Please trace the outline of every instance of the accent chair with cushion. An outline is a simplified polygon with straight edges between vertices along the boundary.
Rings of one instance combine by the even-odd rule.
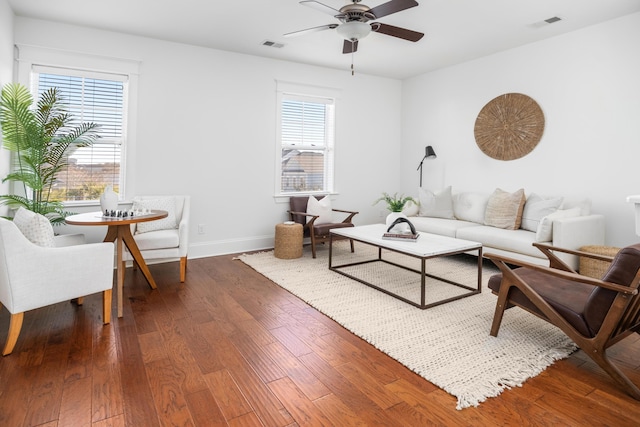
[[[619,250],[615,258],[576,250],[562,249],[545,244],[535,243],[536,247],[542,251],[549,260],[549,267],[540,266],[489,253],[484,254],[500,268],[501,273],[491,277],[488,286],[498,297],[494,318],[490,334],[497,337],[504,311],[508,308],[518,306],[558,327],[571,339],[595,362],[613,378],[622,389],[634,398],[640,401],[640,389],[616,366],[608,358],[606,350],[614,344],[634,333],[640,333],[640,243]],[[612,263],[601,279],[580,275],[557,256],[556,252],[591,258]]]
[[[337,228],[353,227],[352,218],[359,212],[336,209],[332,209],[330,198],[323,196],[292,196],[290,199],[290,209],[288,212],[292,221],[303,225],[304,237],[309,237],[311,241],[312,253],[313,258],[316,258],[316,244],[323,243],[329,240],[330,236],[330,230]],[[337,220],[332,213],[345,214],[343,219]],[[351,252],[354,252],[354,245],[351,239]]]
[[[139,209],[164,210],[168,212],[168,216],[160,220],[140,223],[132,225],[132,233],[141,254],[145,261],[152,260],[169,261],[180,260],[180,283],[184,282],[186,277],[189,232],[190,196],[182,195],[173,195],[171,196],[138,196],[133,199],[132,209]],[[124,262],[133,261],[133,256],[126,250],[123,257]]]
[[[100,292],[103,296],[103,324],[110,324],[114,262],[114,246],[112,242],[74,245],[61,247],[56,246],[52,228],[48,220],[42,216],[29,212],[16,214],[18,224],[0,217],[0,302],[11,314],[8,337],[2,355],[9,355],[13,350],[21,330],[25,312],[42,307],[77,298],[80,306],[84,296]]]

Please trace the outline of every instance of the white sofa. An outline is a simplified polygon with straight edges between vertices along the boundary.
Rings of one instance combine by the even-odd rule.
[[[511,194],[498,188],[492,193],[466,192],[453,192],[450,186],[439,192],[432,192],[421,188],[417,197],[418,205],[411,203],[403,211],[418,231],[465,239],[482,243],[484,253],[494,253],[542,265],[548,265],[547,259],[532,243],[537,242],[544,242],[564,248],[575,249],[585,245],[604,245],[605,224],[603,215],[591,214],[591,204],[589,199],[583,199],[554,196],[543,196],[533,193],[525,197],[523,188]],[[565,254],[557,254],[574,268],[578,268],[579,261],[577,257]]]

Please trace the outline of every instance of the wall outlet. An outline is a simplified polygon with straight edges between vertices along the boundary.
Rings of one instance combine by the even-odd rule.
[[[198,234],[205,234],[205,224],[198,224]]]

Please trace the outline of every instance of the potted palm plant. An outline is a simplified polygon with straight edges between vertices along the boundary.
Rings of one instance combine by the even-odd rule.
[[[97,133],[98,125],[94,123],[76,123],[65,107],[56,88],[49,89],[40,96],[35,109],[33,107],[33,97],[25,86],[11,82],[2,88],[0,100],[0,126],[2,127],[3,147],[12,152],[12,169],[1,182],[12,182],[12,194],[0,195],[0,204],[17,210],[20,206],[45,216],[54,224],[60,224],[69,213],[64,211],[63,202],[51,196],[58,174],[67,166],[68,158],[77,148],[90,146],[99,137]]]

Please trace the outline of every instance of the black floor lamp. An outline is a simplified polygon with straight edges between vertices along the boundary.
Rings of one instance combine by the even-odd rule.
[[[437,156],[435,152],[432,147],[433,146],[427,146],[425,149],[425,155],[423,159],[421,161],[417,169],[418,170],[420,171],[420,187],[422,187],[422,175],[423,163],[425,159],[430,158],[436,158]]]

